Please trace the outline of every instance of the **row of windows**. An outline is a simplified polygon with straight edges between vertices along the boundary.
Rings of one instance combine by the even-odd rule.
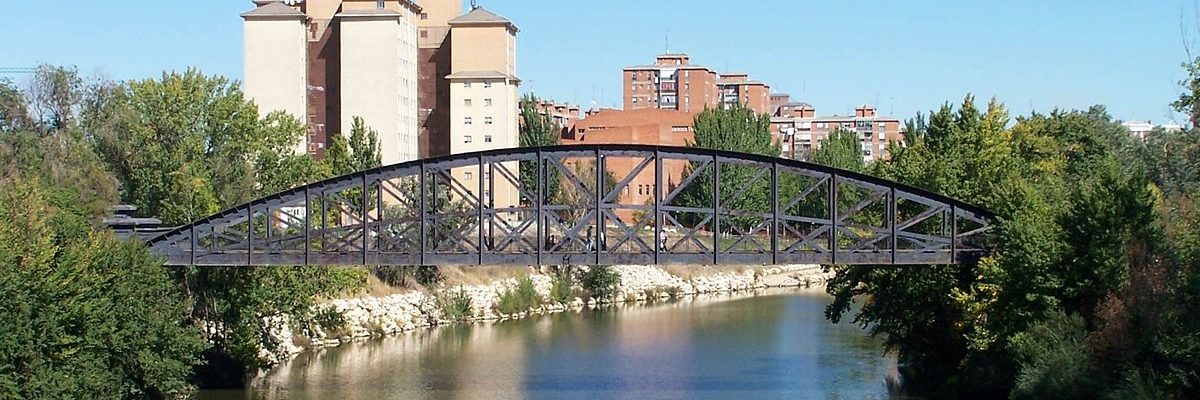
[[[472,125],[473,121],[473,118],[468,116],[469,117],[464,117],[464,125]],[[493,123],[493,118],[489,116],[490,117],[484,117],[484,124],[487,125],[492,125]]]
[[[484,99],[484,107],[491,107],[493,103],[492,99],[488,98],[485,98],[487,99]],[[464,99],[464,106],[466,107],[470,107],[474,104],[473,103],[472,99]]]
[[[486,88],[491,88],[492,86],[492,81],[490,80],[484,80],[483,83],[483,87]],[[466,88],[472,88],[472,83],[473,82],[468,80],[463,82],[463,87]]]
[[[493,136],[489,134],[483,136],[483,139],[484,143],[492,143],[493,139]],[[464,143],[472,143],[473,141],[473,136],[471,135],[465,135],[464,138]]]

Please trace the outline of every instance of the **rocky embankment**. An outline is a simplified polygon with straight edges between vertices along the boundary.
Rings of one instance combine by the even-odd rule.
[[[685,276],[676,275],[659,266],[618,266],[612,267],[621,277],[616,297],[605,301],[575,297],[567,303],[541,305],[529,311],[510,315],[501,314],[494,309],[500,293],[516,285],[516,278],[501,279],[487,284],[441,288],[437,291],[418,291],[381,297],[363,297],[332,300],[320,306],[341,315],[344,324],[328,331],[320,326],[294,327],[282,318],[267,321],[272,341],[277,344],[267,357],[282,362],[308,349],[339,345],[356,339],[392,335],[421,328],[458,322],[445,318],[436,298],[448,292],[463,293],[471,299],[471,314],[464,321],[502,320],[555,312],[575,311],[605,303],[648,301],[676,296],[734,292],[776,287],[796,287],[822,291],[829,276],[816,264],[769,267],[748,267],[736,272],[729,271]],[[548,299],[553,275],[531,268],[529,276],[538,294]]]

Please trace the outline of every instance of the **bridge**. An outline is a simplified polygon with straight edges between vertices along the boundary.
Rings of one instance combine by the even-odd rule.
[[[222,266],[289,265],[439,265],[794,264],[798,263],[895,265],[969,263],[986,253],[986,234],[993,216],[983,209],[921,189],[857,173],[794,160],[695,148],[636,145],[586,145],[503,149],[413,161],[366,170],[302,186],[244,204],[169,231],[146,242],[171,265]]]

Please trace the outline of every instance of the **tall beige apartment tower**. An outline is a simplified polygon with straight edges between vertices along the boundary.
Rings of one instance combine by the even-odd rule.
[[[418,159],[417,70],[417,32],[415,19],[421,8],[408,1],[377,1],[365,2],[343,1],[342,11],[335,15],[340,31],[340,125],[342,134],[349,134],[355,117],[362,118],[366,125],[378,131],[382,163],[388,165]]]
[[[467,13],[449,21],[451,41],[451,73],[446,76],[450,87],[450,153],[455,154],[519,146],[517,117],[519,100],[518,93],[519,80],[516,76],[516,36],[518,29],[512,22],[481,7],[476,7]],[[511,207],[519,202],[515,187],[497,180],[492,199],[496,207]],[[456,178],[469,185],[472,179],[486,176],[490,171],[455,171]],[[517,174],[516,162],[506,168]]]
[[[388,164],[418,159],[418,83],[417,20],[422,8],[410,0],[256,0],[256,8],[243,14],[245,31],[245,83],[247,95],[258,103],[263,113],[282,109],[304,121],[308,127],[308,136],[297,149],[322,158],[331,134],[349,134],[355,117],[361,117],[368,126],[378,131],[383,163]]]
[[[242,14],[244,33],[244,75],[246,96],[257,103],[261,117],[275,111],[284,111],[304,122],[307,112],[307,43],[305,39],[306,15],[278,1],[256,1],[257,8]],[[299,155],[308,151],[308,141],[306,136],[297,145],[295,150]]]

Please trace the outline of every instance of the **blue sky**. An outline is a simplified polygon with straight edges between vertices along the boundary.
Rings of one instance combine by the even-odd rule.
[[[1171,112],[1168,105],[1179,92],[1176,82],[1184,76],[1178,64],[1187,59],[1181,39],[1181,15],[1188,38],[1197,39],[1196,2],[1180,0],[1115,1],[916,1],[616,0],[588,1],[482,0],[478,3],[514,21],[521,30],[518,40],[518,73],[525,81],[524,88],[546,97],[585,105],[620,106],[620,68],[647,62],[666,49],[669,30],[671,52],[689,52],[694,62],[723,71],[742,71],[816,107],[819,114],[847,113],[857,104],[875,103],[882,113],[906,118],[972,92],[983,101],[992,95],[1006,103],[1013,115],[1059,108],[1080,108],[1103,103],[1117,119],[1184,120]],[[208,73],[241,78],[241,12],[253,7],[249,0],[166,1],[160,0],[89,1],[13,1],[0,7],[8,17],[1,26],[0,67],[24,67],[44,63],[77,65],[83,73],[121,79],[155,77],[163,70],[195,66]]]

